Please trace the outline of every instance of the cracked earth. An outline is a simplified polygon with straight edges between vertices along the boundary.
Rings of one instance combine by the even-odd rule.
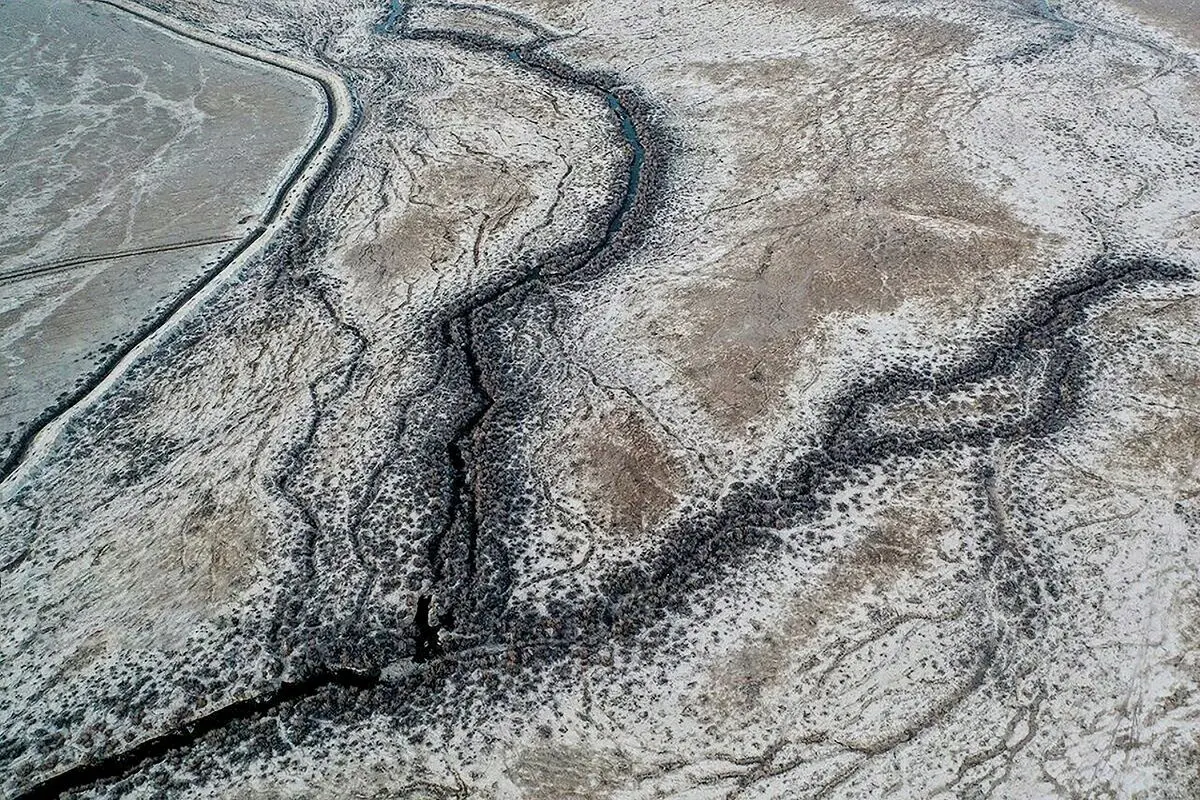
[[[24,171],[0,182],[14,235],[0,241],[0,326],[8,387],[0,395],[0,794],[13,797],[680,798],[1200,797],[1200,26],[1189,0],[912,2],[472,2],[44,0],[47,16],[0,5],[32,33],[0,69],[52,77],[13,81],[0,114],[18,122]],[[152,45],[57,57],[84,27]],[[129,163],[123,130],[154,119],[151,161]],[[97,185],[32,191],[90,161],[103,159]]]

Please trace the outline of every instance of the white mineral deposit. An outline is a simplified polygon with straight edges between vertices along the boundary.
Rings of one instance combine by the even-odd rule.
[[[16,798],[594,798],[598,800],[770,798],[1200,798],[1200,7],[1195,0],[503,0],[154,0],[0,0],[0,796]]]

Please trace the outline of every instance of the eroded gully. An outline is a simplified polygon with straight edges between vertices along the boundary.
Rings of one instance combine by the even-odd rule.
[[[1106,249],[1076,275],[1043,290],[1010,317],[978,351],[956,365],[933,372],[896,367],[854,381],[829,401],[822,431],[813,445],[761,480],[733,485],[716,504],[690,510],[667,532],[665,545],[644,563],[609,571],[593,598],[577,606],[554,610],[563,645],[534,647],[546,622],[546,612],[514,612],[506,607],[504,576],[492,577],[494,610],[475,621],[493,620],[511,642],[530,644],[525,660],[558,658],[574,644],[630,637],[649,628],[665,611],[685,609],[696,589],[709,586],[755,551],[779,543],[782,531],[821,517],[828,509],[828,495],[857,470],[893,458],[935,453],[957,447],[984,448],[998,441],[1039,440],[1062,428],[1075,412],[1087,378],[1087,357],[1076,335],[1089,309],[1137,286],[1191,277],[1181,266],[1150,256],[1119,254]],[[577,71],[546,56],[542,48],[552,37],[516,49],[501,41],[449,31],[406,29],[403,11],[394,6],[380,32],[432,40],[512,59],[536,78],[569,85],[603,99],[612,111],[627,147],[626,181],[597,217],[588,237],[533,265],[528,272],[493,285],[458,308],[447,309],[436,332],[445,353],[442,375],[466,376],[463,404],[471,409],[452,432],[445,455],[451,470],[450,503],[439,530],[429,540],[433,593],[420,597],[410,633],[417,661],[445,665],[469,661],[467,653],[445,652],[438,638],[439,626],[454,623],[447,614],[435,623],[433,606],[451,608],[471,606],[480,534],[472,487],[478,468],[471,444],[497,402],[484,376],[494,365],[487,362],[478,344],[481,315],[510,316],[531,293],[545,291],[559,281],[595,278],[619,261],[638,238],[657,202],[667,149],[646,148],[647,135],[657,136],[637,111],[643,101],[610,76]],[[325,664],[274,692],[195,720],[138,749],[93,762],[31,788],[27,796],[71,790],[128,776],[220,729],[228,729],[321,694],[339,691],[397,694],[389,702],[407,701],[379,681],[380,664],[354,669]],[[945,397],[992,378],[1018,378],[1035,362],[1040,365],[1025,408],[1019,414],[953,422],[944,426],[888,433],[877,430],[871,414],[921,392]]]

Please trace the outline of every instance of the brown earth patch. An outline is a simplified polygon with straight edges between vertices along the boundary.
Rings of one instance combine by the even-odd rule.
[[[152,535],[128,536],[115,535],[91,557],[98,585],[119,592],[123,602],[96,620],[104,624],[105,638],[125,646],[170,648],[181,645],[194,625],[209,619],[253,582],[267,530],[257,502],[245,490],[225,497],[210,487],[197,495],[182,517],[160,508],[163,518],[178,520]]]
[[[825,23],[840,21],[855,29],[857,36],[873,30],[883,30],[896,38],[897,42],[908,48],[918,48],[921,54],[945,54],[963,52],[979,34],[969,26],[931,18],[895,18],[866,16],[855,3],[848,0],[766,0],[765,5],[801,16],[815,18]],[[1170,2],[1170,0],[1147,0],[1151,2]]]
[[[765,690],[779,682],[787,672],[796,666],[796,653],[803,651],[803,643],[816,635],[818,627],[836,617],[870,584],[893,582],[901,576],[919,571],[928,563],[934,546],[945,524],[936,511],[904,506],[885,509],[876,526],[857,546],[838,556],[832,563],[823,584],[810,595],[799,599],[773,629],[757,634],[714,672],[706,697],[720,713],[740,713],[752,710]],[[930,491],[931,487],[918,487],[918,491]]]
[[[180,534],[179,566],[181,575],[188,576],[185,591],[195,601],[209,607],[225,602],[249,587],[266,532],[265,523],[255,515],[255,505],[249,495],[243,492],[226,501],[221,501],[210,488],[201,496],[185,519]]]
[[[1136,385],[1129,396],[1133,402],[1128,422],[1118,430],[1116,446],[1104,448],[1104,473],[1122,477],[1123,482],[1146,488],[1163,487],[1179,500],[1200,496],[1200,364],[1187,358],[1173,358],[1168,351],[1152,354],[1143,365],[1151,372],[1141,386]]]
[[[597,800],[611,796],[628,782],[632,765],[627,757],[620,753],[604,752],[586,746],[559,746],[547,745],[529,748],[522,753],[508,771],[510,776],[525,792],[523,796],[535,800],[559,800],[563,798],[592,798]]]
[[[576,433],[564,436],[558,453],[547,453],[575,486],[575,491],[599,528],[621,539],[635,540],[656,528],[673,508],[683,487],[684,471],[678,460],[663,443],[660,435],[645,418],[643,413],[626,407],[610,406],[588,409],[574,426]]]
[[[1118,483],[1134,491],[1167,492],[1179,500],[1200,496],[1200,359],[1196,358],[1191,336],[1177,334],[1195,329],[1200,317],[1200,302],[1195,298],[1120,304],[1096,318],[1105,338],[1111,341],[1142,339],[1157,343],[1149,353],[1141,346],[1130,368],[1121,370],[1100,385],[1106,388],[1104,412],[1110,439],[1097,447],[1095,468],[1101,478]]]
[[[347,251],[346,265],[356,291],[378,304],[382,292],[404,297],[407,285],[429,273],[450,267],[462,259],[478,267],[489,237],[503,230],[521,210],[532,204],[531,175],[499,159],[483,158],[464,153],[451,162],[429,162],[423,170],[415,173],[401,214],[379,218],[377,236],[363,237]],[[381,197],[388,197],[394,189],[384,178],[376,188]]]
[[[957,304],[968,301],[992,280],[1026,262],[1037,249],[1036,234],[1007,211],[965,183],[928,175],[924,180],[815,195],[791,210],[775,206],[770,212],[771,222],[758,227],[722,255],[710,277],[679,291],[676,300],[689,324],[678,339],[674,358],[680,375],[695,388],[718,420],[731,432],[742,428],[773,406],[782,396],[804,342],[814,337],[823,321],[835,315],[890,311],[906,300],[940,297]]]
[[[684,69],[690,80],[707,85],[715,101],[696,106],[697,119],[725,128],[734,119],[741,134],[724,142],[723,163],[736,176],[701,216],[711,248],[723,248],[690,273],[648,328],[664,330],[671,341],[662,349],[727,434],[737,435],[777,404],[796,369],[801,344],[815,340],[826,321],[839,315],[888,312],[907,300],[929,300],[949,310],[977,301],[983,289],[1042,260],[1047,240],[1003,202],[953,172],[954,125],[974,98],[955,65],[975,34],[959,26],[927,20],[878,20],[856,17],[823,29],[821,38],[845,40],[836,53],[691,64]]]
[[[1191,46],[1200,46],[1200,0],[1119,0],[1120,5],[1148,23],[1178,36]]]
[[[1138,424],[1109,465],[1110,473],[1129,475],[1132,470],[1136,481],[1139,471],[1148,489],[1152,482],[1162,482],[1176,499],[1188,499],[1200,496],[1200,406],[1178,410],[1152,406],[1139,416]]]

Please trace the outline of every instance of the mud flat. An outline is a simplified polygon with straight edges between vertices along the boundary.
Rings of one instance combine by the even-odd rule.
[[[253,11],[179,0],[165,10],[189,24],[340,73],[363,113],[298,221],[60,426],[0,505],[0,750],[7,792],[19,796],[203,796],[728,798],[1196,796],[1197,785],[1200,379],[1200,116],[1197,56],[1177,33],[1108,3],[628,3],[590,2],[254,3]]]
[[[1195,49],[1200,48],[1200,5],[1194,0],[1129,0],[1121,5],[1135,14],[1151,23],[1162,27],[1165,31],[1178,37]]]
[[[4,179],[0,187],[0,296],[4,341],[4,390],[0,399],[0,440],[4,465],[34,425],[112,365],[113,356],[158,323],[165,310],[206,280],[240,244],[268,222],[278,185],[290,176],[326,123],[326,100],[320,84],[304,76],[186,38],[108,3],[56,0],[46,3],[6,3],[0,9],[0,74],[4,87]]]

